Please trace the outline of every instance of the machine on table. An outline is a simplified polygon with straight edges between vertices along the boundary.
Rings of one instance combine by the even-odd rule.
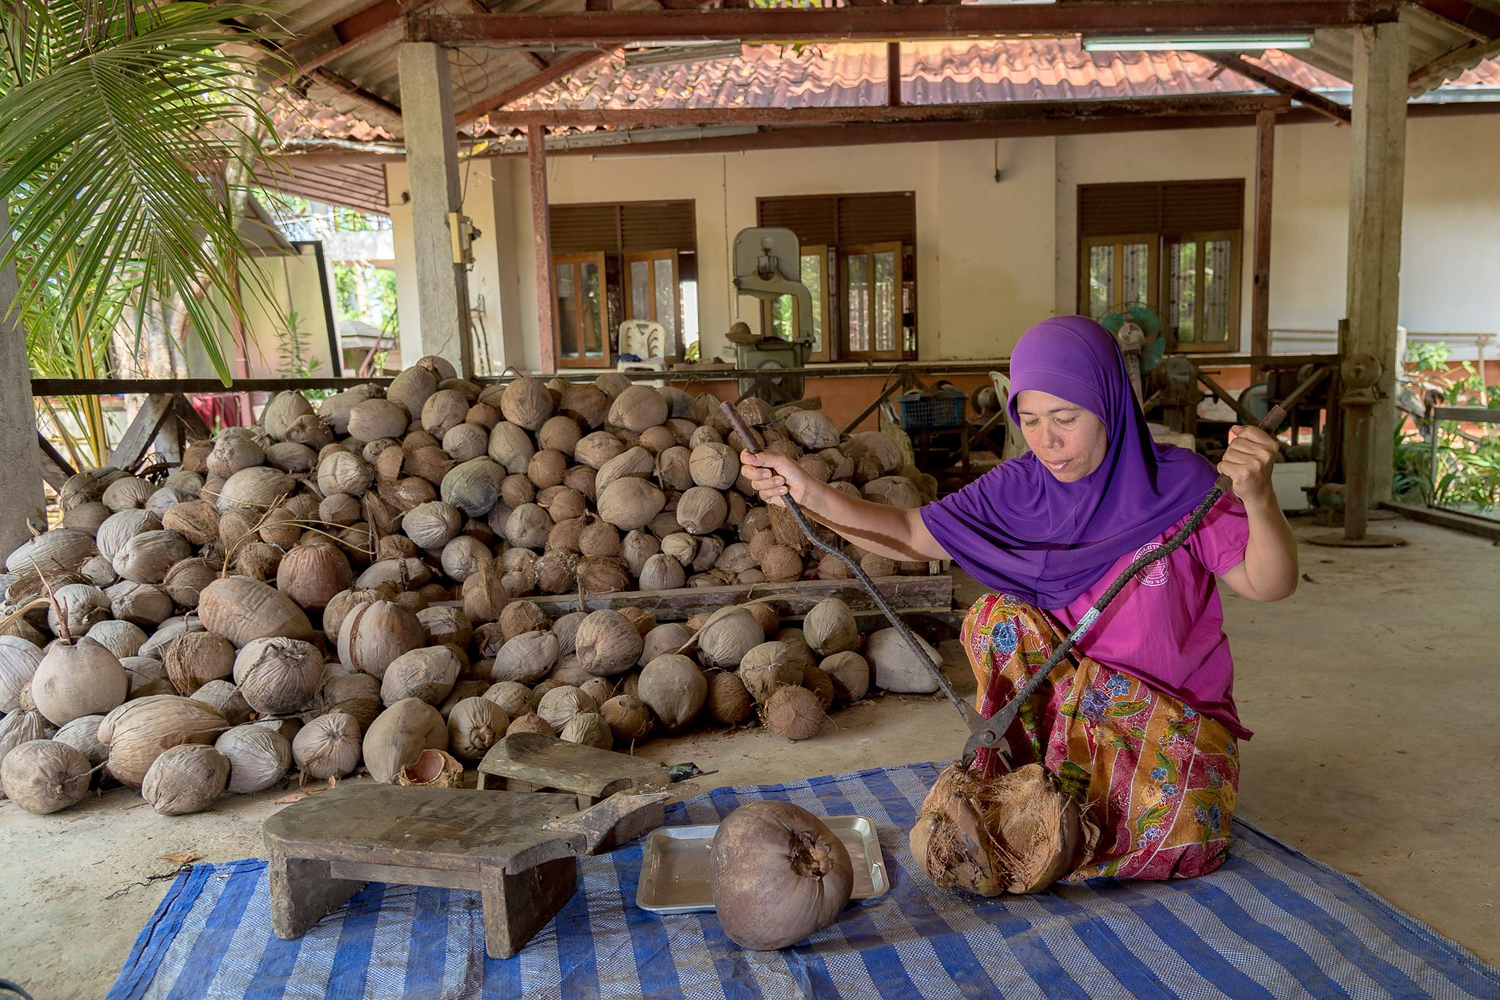
[[[792,340],[756,335],[746,323],[735,323],[727,337],[736,347],[736,367],[765,373],[739,378],[740,397],[757,396],[774,405],[792,403],[803,397],[805,379],[801,373],[780,373],[784,369],[801,369],[807,365],[813,342],[813,307],[811,293],[800,281],[800,241],[790,229],[757,226],[739,231],[733,247],[734,284],[738,294],[770,302],[789,295],[795,299],[796,332]]]

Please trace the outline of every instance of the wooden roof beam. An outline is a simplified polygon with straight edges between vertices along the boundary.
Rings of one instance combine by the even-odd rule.
[[[305,75],[381,36],[400,24],[403,17],[430,6],[433,0],[371,0],[337,22],[309,32],[300,38],[283,46],[295,66],[294,76]]]
[[[1412,95],[1416,96],[1442,83],[1449,74],[1458,75],[1454,71],[1500,54],[1500,38],[1495,38],[1483,43],[1472,42],[1449,52],[1412,72],[1409,77],[1409,85]]]
[[[1250,62],[1237,53],[1225,54],[1197,53],[1201,57],[1285,96],[1293,98],[1312,110],[1342,124],[1349,124],[1351,120],[1351,109],[1292,82],[1256,64]]]
[[[787,41],[927,39],[1094,32],[1152,35],[1192,32],[1247,32],[1348,27],[1396,20],[1402,0],[1266,0],[1250,4],[1239,0],[1074,0],[1066,3],[1035,5],[889,5],[830,8],[725,8],[698,10],[628,11],[591,11],[553,14],[415,15],[406,18],[406,39],[462,46],[618,46],[650,41],[690,42],[720,40]]]
[[[1410,5],[1416,13],[1443,24],[1453,30],[1467,35],[1475,41],[1483,42],[1495,37],[1500,37],[1500,8],[1492,3],[1476,3],[1471,0],[1416,0]]]
[[[557,80],[581,69],[609,55],[610,51],[597,51],[591,50],[572,54],[558,59],[522,81],[481,99],[456,115],[456,125],[460,127],[467,125],[475,119],[528,95]]]
[[[861,123],[1046,121],[1050,120],[1214,114],[1253,115],[1261,110],[1286,111],[1291,103],[1285,96],[1238,96],[1176,97],[1115,100],[968,103],[956,104],[795,108],[615,109],[555,109],[507,112],[499,120],[506,127],[604,127],[620,129],[728,125],[780,126]]]

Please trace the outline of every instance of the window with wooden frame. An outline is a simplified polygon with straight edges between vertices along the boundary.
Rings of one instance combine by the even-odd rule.
[[[626,319],[642,319],[661,324],[664,334],[662,356],[672,362],[697,354],[698,331],[696,280],[695,210],[693,201],[666,201],[589,204],[553,204],[549,210],[557,298],[554,327],[558,364],[576,367],[613,367],[619,355],[619,328]],[[600,283],[599,348],[569,332],[564,319],[581,316],[591,323],[594,314],[578,312],[580,303],[563,299],[562,271],[567,264],[582,268],[581,260],[597,263]],[[569,274],[578,289],[589,279],[582,269]],[[577,344],[586,344],[581,356]]]
[[[1085,185],[1078,187],[1079,265],[1078,311],[1097,319],[1124,306],[1143,303],[1162,315],[1169,351],[1220,351],[1237,349],[1239,341],[1241,250],[1244,204],[1244,181],[1237,180]]]
[[[815,309],[822,310],[821,338],[813,360],[867,359],[898,360],[917,356],[916,294],[915,199],[911,192],[758,198],[758,224],[788,228],[796,233],[804,249],[803,280],[811,290],[810,251],[823,251],[815,257],[824,270],[816,276]],[[791,330],[795,315],[785,315],[774,305],[762,314],[777,320],[767,320],[765,329],[778,335],[783,328]]]
[[[553,277],[556,306],[554,314],[557,365],[564,367],[603,367],[612,364],[609,340],[606,331],[607,303],[605,254],[563,254],[553,256]]]

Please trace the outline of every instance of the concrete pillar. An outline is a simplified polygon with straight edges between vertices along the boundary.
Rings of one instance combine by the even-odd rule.
[[[1341,346],[1343,352],[1373,354],[1385,367],[1376,389],[1385,397],[1372,413],[1369,482],[1371,502],[1391,498],[1395,409],[1388,401],[1395,397],[1395,377],[1400,368],[1397,346],[1408,81],[1408,38],[1405,24],[1390,23],[1353,29],[1354,67],[1351,147],[1350,224],[1347,293],[1347,334]]]
[[[14,265],[8,265],[0,273],[0,468],[6,471],[0,478],[0,561],[30,537],[27,523],[44,529],[42,480],[25,337],[19,321],[9,313],[19,287]],[[5,201],[0,198],[0,257],[9,251],[9,222]]]
[[[454,263],[448,213],[462,211],[460,181],[448,51],[433,42],[400,44],[398,63],[409,180],[419,322],[416,332],[402,331],[402,361],[407,366],[423,355],[438,355],[450,360],[464,377],[473,372],[465,264]]]

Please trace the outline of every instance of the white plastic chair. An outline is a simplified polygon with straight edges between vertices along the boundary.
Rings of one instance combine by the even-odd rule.
[[[644,360],[638,361],[617,361],[617,371],[646,370],[667,371],[667,364],[664,359],[666,332],[662,324],[650,320],[632,319],[623,322],[619,328],[618,341],[618,353],[634,355]],[[656,380],[643,380],[637,383],[664,386],[669,383],[666,379]]]
[[[1008,406],[1010,391],[1010,384],[1008,375],[992,370],[989,375],[994,391],[1002,412],[1006,414],[1005,419],[1006,430],[1004,447],[999,457],[1002,461],[1026,454],[1030,450],[1019,428],[1010,420]]]

